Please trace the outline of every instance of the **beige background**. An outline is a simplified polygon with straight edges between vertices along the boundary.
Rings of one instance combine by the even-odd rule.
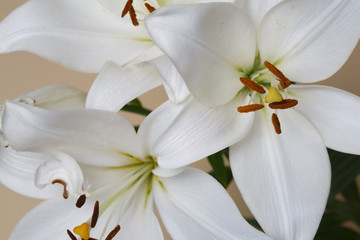
[[[81,89],[87,91],[97,75],[91,74],[84,74],[68,70],[31,54],[22,52],[0,55],[0,100],[8,99],[12,99],[21,94],[48,84],[59,83],[64,83]],[[7,239],[12,229],[24,214],[40,202],[20,195],[9,190],[0,183],[0,240]],[[337,73],[330,79],[322,83],[324,84],[334,86],[351,92],[360,96],[360,43],[358,46],[353,53],[349,60],[338,73]],[[143,102],[146,107],[153,109],[166,99],[166,96],[161,88],[159,88],[141,97]],[[0,9],[0,21],[15,8],[25,2],[25,0],[1,0]],[[233,182],[229,189],[232,196],[240,208],[244,215],[248,216],[250,213],[244,205],[238,192]],[[211,169],[206,161],[195,164],[205,170]],[[127,115],[134,123],[140,121],[135,115]]]

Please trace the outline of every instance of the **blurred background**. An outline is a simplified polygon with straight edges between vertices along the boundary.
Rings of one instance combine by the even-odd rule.
[[[41,87],[49,84],[62,83],[87,91],[96,76],[95,74],[85,74],[76,72],[69,70],[29,53],[21,52],[0,55],[0,99],[2,103],[6,99],[13,99],[21,94]],[[0,211],[1,215],[0,222],[0,239],[8,239],[10,233],[16,224],[26,213],[41,201],[22,196],[9,190],[0,183]],[[349,59],[339,72],[329,79],[319,84],[327,85],[337,87],[360,96],[360,43],[356,48]],[[158,88],[140,97],[140,99],[146,108],[153,109],[167,99],[165,94],[162,88]],[[0,6],[0,20],[4,19],[11,11],[25,2],[25,0],[2,0]],[[228,190],[240,209],[244,216],[251,216],[251,214],[243,202],[239,193],[233,181],[229,186]],[[211,167],[205,159],[193,165],[206,171],[210,171]],[[125,114],[134,124],[139,124],[143,118],[133,114]]]

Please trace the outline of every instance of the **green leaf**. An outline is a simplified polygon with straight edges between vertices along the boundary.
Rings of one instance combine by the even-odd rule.
[[[360,172],[360,156],[338,152],[329,148],[328,151],[331,163],[332,173],[331,188],[330,193],[329,200],[333,199],[336,195],[345,189],[355,178]]]
[[[341,192],[342,196],[347,200],[345,201],[353,205],[360,207],[360,192],[359,194],[357,183],[356,185],[356,180],[354,180]]]
[[[209,174],[219,181],[226,189],[231,182],[233,178],[232,173],[230,167],[225,167],[226,169],[226,176],[227,176],[225,181],[223,182],[222,182],[218,179],[216,174],[215,171],[213,171],[209,172]]]
[[[141,107],[134,105],[130,105],[128,104],[124,106],[121,110],[123,111],[135,113],[145,116],[149,115],[151,112],[151,110]]]
[[[360,238],[359,234],[356,232],[352,230],[345,227],[339,226],[335,227],[333,227],[325,230],[325,231],[318,232],[314,239],[315,240],[359,240]]]
[[[141,101],[137,98],[134,99],[128,103],[128,105],[139,106],[137,107],[142,107],[142,105]]]
[[[337,201],[336,200],[328,203],[326,212],[327,211],[331,213],[336,214],[340,217],[346,219],[344,220],[352,221],[357,224],[360,225],[360,207],[353,205],[347,202],[343,202]]]
[[[257,229],[261,231],[263,231],[260,225],[257,221],[256,219],[252,218],[246,218],[246,221],[251,225]]]
[[[213,176],[225,187],[229,184],[232,178],[231,169],[230,171],[228,170],[229,168],[225,166],[223,156],[223,151],[220,151],[212,155],[208,156],[208,160],[210,163],[214,171],[214,172]],[[229,181],[229,175],[231,176]]]

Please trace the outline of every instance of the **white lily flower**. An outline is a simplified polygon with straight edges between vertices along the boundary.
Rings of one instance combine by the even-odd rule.
[[[53,198],[58,195],[62,191],[60,187],[51,188],[46,186],[54,180],[51,175],[46,179],[35,179],[36,175],[36,171],[39,171],[45,167],[49,167],[52,165],[63,166],[63,174],[57,177],[57,180],[69,182],[68,187],[73,189],[74,196],[79,193],[85,183],[81,178],[77,180],[71,177],[74,175],[64,166],[70,164],[75,161],[65,160],[69,157],[64,157],[64,154],[56,153],[43,154],[32,152],[23,152],[14,150],[9,144],[7,140],[3,135],[2,130],[1,117],[0,119],[0,132],[1,136],[0,159],[0,182],[14,191],[30,197],[45,199]],[[37,89],[21,95],[14,99],[14,101],[45,109],[58,110],[68,110],[83,109],[85,106],[86,93],[70,86],[59,84],[54,84]],[[38,186],[34,186],[34,182],[38,182]],[[2,105],[0,113],[2,116]]]
[[[356,0],[294,0],[278,1],[253,0],[237,2],[239,7],[224,3],[190,6],[161,8],[146,19],[147,28],[153,40],[169,57],[184,80],[191,94],[187,101],[177,106],[179,114],[164,135],[159,139],[153,153],[166,150],[168,154],[163,158],[158,158],[159,165],[166,168],[179,167],[224,148],[230,145],[230,162],[235,180],[248,206],[266,233],[275,239],[313,239],[326,204],[330,185],[330,166],[326,146],[347,153],[360,154],[360,98],[351,94],[331,87],[308,85],[291,85],[291,81],[302,83],[310,83],[328,78],[342,66],[358,42],[360,34],[360,2]],[[177,152],[176,148],[185,140],[187,145],[197,150],[195,155]],[[166,76],[166,70],[158,68]],[[184,134],[179,137],[178,128]]]
[[[145,63],[164,54],[154,44],[150,38],[144,25],[144,17],[150,14],[152,8],[158,9],[164,6],[183,4],[213,2],[217,1],[228,2],[233,0],[122,0],[115,1],[110,0],[30,0],[13,12],[0,23],[0,53],[5,53],[22,50],[28,51],[71,69],[84,72],[101,72],[89,92],[93,102],[87,102],[87,108],[106,109],[112,111],[117,111],[132,99],[162,84],[161,78],[154,67]],[[169,92],[170,99],[176,102],[184,100],[173,95]],[[130,81],[128,85],[137,87],[123,88],[125,81]],[[131,99],[125,99],[119,96],[131,96]],[[138,25],[134,27],[134,20]]]
[[[50,151],[60,151],[70,155],[60,155],[61,161],[44,163],[36,173],[37,186],[46,186],[51,182],[60,183],[65,186],[64,195],[71,196],[66,200],[49,200],[41,204],[23,218],[12,233],[9,239],[18,239],[25,235],[30,239],[77,239],[76,235],[82,238],[111,239],[106,237],[115,235],[114,239],[163,239],[163,235],[154,210],[155,205],[168,231],[174,239],[270,239],[268,236],[252,227],[245,221],[226,191],[217,181],[207,174],[194,168],[162,169],[157,166],[157,156],[152,154],[152,147],[158,138],[167,127],[171,104],[166,103],[156,110],[144,120],[137,133],[128,121],[116,113],[91,109],[67,111],[52,111],[34,107],[21,103],[8,101],[4,106],[3,125],[4,133],[11,147],[20,151],[31,151],[46,154]],[[77,200],[78,207],[86,203],[80,210],[75,207],[77,192],[73,193],[80,186],[88,191]],[[77,160],[78,165],[72,163],[70,156]],[[67,178],[73,183],[69,188]],[[87,186],[80,184],[86,179]],[[56,180],[59,175],[62,182]],[[84,176],[79,171],[79,165]],[[67,160],[71,164],[64,164]]]

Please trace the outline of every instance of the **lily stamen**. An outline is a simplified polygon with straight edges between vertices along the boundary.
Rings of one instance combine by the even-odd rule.
[[[127,3],[126,3],[121,15],[122,18],[129,12],[130,8],[131,7],[132,7],[133,0],[128,0]]]
[[[147,8],[150,13],[151,13],[157,9],[155,8],[148,3],[145,3],[145,7]]]
[[[272,121],[275,131],[277,134],[281,134],[281,127],[280,122],[277,116],[277,114],[273,113],[272,116]]]
[[[84,194],[82,195],[78,198],[78,199],[76,203],[76,207],[80,208],[85,204],[86,200],[86,195]]]
[[[284,99],[283,101],[277,102],[273,102],[269,104],[269,107],[273,109],[286,109],[296,106],[298,103],[298,101],[294,99]]]
[[[139,24],[139,22],[138,22],[135,10],[132,4],[133,4],[133,0],[128,0],[127,3],[126,3],[121,15],[122,19],[127,13],[129,13],[132,23],[134,26],[138,26]]]
[[[66,188],[67,185],[66,182],[62,181],[64,180],[57,179],[55,180],[53,180],[52,183],[53,184],[57,183],[62,184],[64,188],[63,195],[64,199],[67,199],[69,196],[69,194]]]
[[[291,85],[291,81],[287,78],[285,76],[281,71],[272,64],[270,62],[266,61],[264,63],[265,67],[277,77],[280,79],[280,84],[283,89],[285,89]]]
[[[253,90],[261,94],[262,94],[266,93],[266,91],[261,85],[250,79],[244,77],[240,77],[240,81],[247,87],[252,90]]]
[[[77,240],[77,239],[70,230],[67,230],[67,233],[71,239],[72,240]]]
[[[238,107],[238,112],[242,113],[246,113],[256,111],[261,109],[265,106],[262,104],[249,104],[251,105],[247,105]]]
[[[116,234],[120,231],[120,225],[117,225],[108,235],[105,240],[110,240],[114,238]]]
[[[99,201],[95,201],[97,202],[95,203],[92,217],[91,222],[91,228],[94,228],[96,225],[99,215]]]

